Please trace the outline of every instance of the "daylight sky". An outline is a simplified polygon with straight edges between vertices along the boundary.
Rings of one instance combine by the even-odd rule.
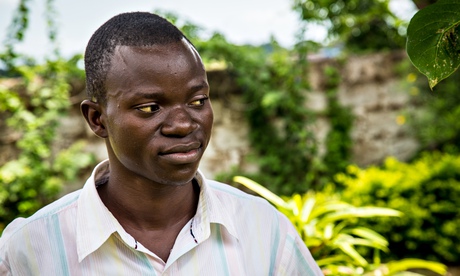
[[[259,44],[267,42],[272,34],[282,46],[289,47],[295,43],[295,34],[298,27],[298,15],[292,11],[290,6],[291,0],[233,0],[229,1],[217,0],[136,0],[132,1],[120,0],[80,0],[76,1],[64,0],[54,0],[57,11],[57,21],[59,25],[58,38],[60,49],[63,55],[68,57],[76,53],[83,53],[86,44],[93,32],[102,24],[114,15],[122,12],[137,11],[152,11],[157,10],[173,12],[182,19],[187,20],[203,28],[210,33],[216,31],[223,33],[230,42],[237,44]],[[43,58],[52,49],[48,43],[44,15],[45,0],[31,0],[31,19],[25,42],[18,47],[19,51],[38,58]],[[19,1],[15,0],[0,0],[0,39],[2,43],[5,39],[6,31],[11,21],[13,12]],[[310,39],[321,41],[325,35],[325,30],[315,27],[311,27],[308,33]],[[397,10],[402,11],[410,9],[410,0],[392,0]]]

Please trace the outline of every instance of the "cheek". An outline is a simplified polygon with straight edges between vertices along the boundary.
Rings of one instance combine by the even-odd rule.
[[[205,115],[202,120],[202,126],[204,130],[206,137],[207,142],[209,142],[211,135],[213,124],[213,113],[211,108]]]
[[[136,121],[131,119],[127,116],[122,116],[122,114],[114,112],[116,113],[112,114],[112,120],[108,121],[108,132],[110,141],[114,150],[118,152],[121,150],[126,151],[131,151],[135,149],[138,143],[135,142],[142,138],[140,130],[142,130],[142,125],[137,124]]]
[[[206,132],[210,132],[212,128],[213,122],[214,116],[213,118],[213,113],[212,108],[210,108],[205,112],[201,113],[200,116],[200,121],[203,126],[206,130]]]

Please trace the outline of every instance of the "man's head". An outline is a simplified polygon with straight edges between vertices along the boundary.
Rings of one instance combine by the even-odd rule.
[[[87,91],[88,96],[94,101],[105,103],[106,97],[106,80],[107,74],[111,66],[114,51],[117,46],[141,46],[164,45],[175,42],[177,42],[186,37],[176,27],[165,19],[155,14],[144,12],[133,12],[120,14],[112,18],[102,25],[93,35],[88,43],[85,53],[85,64]]]
[[[200,161],[210,139],[213,120],[213,114],[209,96],[209,87],[204,66],[198,53],[191,43],[171,24],[155,15],[146,13],[129,13],[119,15],[110,20],[99,29],[90,40],[85,58],[88,80],[88,88],[91,98],[97,99],[83,101],[81,105],[82,112],[93,132],[101,138],[105,138],[110,162],[111,174],[115,173],[114,179],[130,183],[136,179],[164,185],[182,185],[190,182],[194,177]]]

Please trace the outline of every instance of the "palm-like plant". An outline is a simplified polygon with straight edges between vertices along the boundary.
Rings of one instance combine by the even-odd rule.
[[[297,230],[325,275],[420,275],[406,270],[417,268],[431,270],[442,275],[446,274],[446,269],[444,265],[437,263],[414,259],[408,259],[381,264],[380,259],[380,251],[388,252],[388,242],[383,236],[368,228],[356,226],[356,222],[360,218],[383,216],[397,217],[403,215],[398,211],[389,208],[371,207],[356,207],[348,203],[339,200],[337,196],[330,196],[320,193],[309,192],[303,195],[295,194],[290,197],[281,198],[261,185],[247,178],[240,176],[235,176],[234,181],[241,184],[265,198],[274,205],[277,209],[288,217]],[[367,247],[374,251],[373,259],[370,263],[357,249]]]

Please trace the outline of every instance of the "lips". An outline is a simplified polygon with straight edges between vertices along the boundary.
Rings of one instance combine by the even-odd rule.
[[[183,164],[192,163],[198,161],[201,155],[201,143],[197,142],[186,144],[178,144],[161,151],[159,154],[162,158],[172,163],[177,164]]]

